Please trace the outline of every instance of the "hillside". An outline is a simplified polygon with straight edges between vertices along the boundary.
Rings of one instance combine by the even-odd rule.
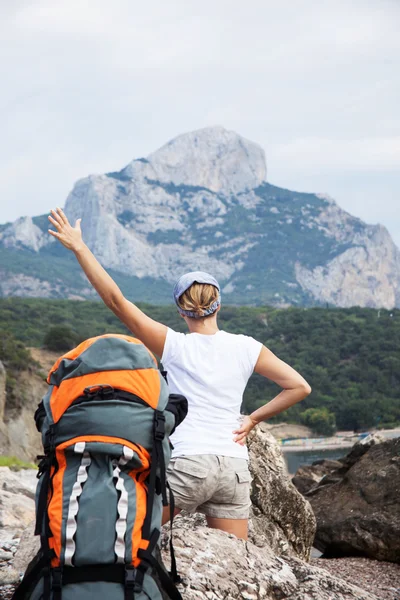
[[[289,306],[361,306],[391,308],[400,305],[400,254],[385,227],[368,225],[344,211],[330,197],[279,188],[266,181],[266,164],[263,150],[256,144],[220,127],[210,127],[179,136],[146,158],[134,160],[119,171],[85,177],[77,182],[66,200],[65,211],[72,221],[81,216],[84,239],[102,263],[117,280],[126,294],[136,301],[164,304],[170,301],[172,284],[184,271],[201,269],[212,272],[221,281],[225,301],[231,304]],[[0,226],[0,295],[63,298],[93,298],[93,293],[72,256],[47,234],[47,215],[22,217],[15,222]]]
[[[400,346],[400,310],[391,311],[355,308],[351,309],[296,308],[280,309],[267,306],[255,308],[224,306],[219,317],[220,328],[235,333],[246,333],[261,341],[280,357],[302,373],[311,384],[313,392],[307,399],[271,421],[302,423],[302,413],[309,408],[325,408],[335,415],[338,429],[348,430],[380,426],[391,427],[400,425],[400,360],[398,350]],[[108,332],[127,332],[123,326],[109,310],[99,302],[26,299],[0,299],[0,327],[4,334],[0,346],[3,350],[0,360],[8,357],[4,344],[8,332],[27,346],[40,347],[51,329],[63,327],[63,336],[67,336],[72,345],[86,338]],[[276,386],[260,376],[252,376],[246,391],[243,408],[247,413],[270,399],[277,391]],[[147,314],[179,331],[184,331],[185,325],[174,307],[140,305]]]

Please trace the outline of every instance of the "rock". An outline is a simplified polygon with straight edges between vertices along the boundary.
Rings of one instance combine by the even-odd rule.
[[[328,477],[343,466],[341,462],[334,460],[328,460],[324,459],[316,461],[310,465],[306,465],[299,468],[292,479],[292,483],[301,494],[305,494],[312,489],[315,488],[318,483],[325,484],[331,481]]]
[[[249,542],[245,542],[223,532],[202,527],[187,529],[177,523],[177,529],[174,535],[174,544],[179,572],[183,579],[183,585],[179,588],[185,600],[240,600],[277,600],[281,599],[292,600],[376,600],[375,596],[333,577],[326,571],[312,566],[298,559],[277,557],[268,546],[260,548]],[[169,564],[169,556],[167,551],[163,550],[164,563]],[[167,547],[167,535],[165,531],[162,547]]]
[[[260,424],[250,435],[248,440],[250,463],[250,469],[253,479],[251,497],[253,506],[251,538],[258,545],[266,544],[277,554],[290,554],[308,560],[314,537],[316,526],[315,518],[310,505],[301,495],[291,483],[279,444],[264,425]]]
[[[328,485],[321,485],[323,481],[306,494],[311,504],[317,520],[317,530],[314,544],[326,557],[355,556],[364,556],[390,562],[400,562],[400,460],[400,438],[392,439],[379,443],[374,438],[362,444],[358,443],[347,457],[340,462],[344,465],[340,480]]]
[[[301,287],[321,303],[328,303],[343,307],[361,306],[380,307],[388,309],[399,306],[400,300],[399,286],[393,286],[393,277],[400,278],[400,252],[392,241],[389,233],[385,227],[381,226],[367,229],[354,238],[355,246],[347,249],[324,265],[319,265],[311,269],[299,263],[295,264],[296,277]],[[359,243],[355,242],[358,236]],[[371,276],[369,280],[367,274]]]
[[[311,438],[314,434],[310,428],[303,425],[283,422],[277,423],[269,423],[267,422],[263,424],[267,429],[276,439],[293,438]]]
[[[392,308],[400,305],[400,252],[384,227],[367,225],[341,209],[332,199],[320,194],[304,194],[279,188],[266,182],[266,166],[264,152],[257,144],[221,127],[209,127],[179,136],[145,158],[133,160],[122,170],[101,175],[91,175],[78,181],[66,201],[65,210],[71,221],[81,216],[84,239],[105,267],[118,271],[129,277],[149,278],[152,289],[163,303],[170,300],[170,284],[183,272],[198,269],[210,271],[221,281],[225,301],[234,304],[271,304],[281,306],[328,302],[336,306],[360,306]],[[94,293],[76,266],[76,276],[67,283],[60,274],[63,268],[57,243],[47,232],[47,217],[43,215],[38,217],[23,217],[0,228],[0,245],[5,252],[19,250],[19,261],[26,259],[25,269],[15,265],[0,270],[0,296],[93,297]],[[40,253],[40,267],[34,273],[26,268]],[[140,286],[135,300],[148,299],[146,286]],[[277,254],[271,251],[278,231],[279,246],[286,251]],[[45,262],[52,263],[51,278]],[[260,285],[250,284],[256,274]],[[317,254],[315,248],[324,249]]]
[[[0,360],[0,454],[5,454],[5,450],[9,443],[9,438],[7,426],[4,422],[4,418],[6,402],[7,397],[6,392],[6,371],[4,365]]]
[[[346,471],[350,468],[372,447],[385,441],[385,438],[381,434],[377,433],[372,433],[367,436],[356,443],[351,449],[349,453],[338,461],[344,466],[340,469],[340,473],[344,475]]]
[[[258,187],[266,178],[266,171],[265,154],[261,147],[254,143],[233,132],[217,126],[205,128],[178,136],[155,152],[149,155],[145,161],[132,161],[124,171],[127,175],[135,178],[139,176],[162,182],[202,187],[217,193],[227,195],[246,191]]]
[[[45,233],[37,226],[33,222],[31,217],[19,217],[14,223],[7,227],[2,235],[2,243],[5,248],[11,247],[14,248],[28,247],[37,252],[43,246],[48,244],[48,239]]]
[[[7,566],[5,567],[0,568],[0,586],[5,585],[18,583],[20,581],[20,577],[18,572],[13,569],[13,568]]]
[[[0,423],[3,422],[4,416],[5,407],[6,399],[6,371],[4,366],[2,362],[0,360]]]
[[[15,472],[11,471],[9,467],[0,467],[0,489],[7,491],[13,494],[20,494],[34,500],[37,483],[37,471],[32,469],[23,469]]]
[[[35,475],[35,471],[30,471],[28,475],[22,471],[18,473],[12,473],[8,467],[0,467],[0,531],[3,538],[7,535],[11,538],[17,533],[21,533],[26,526],[34,519],[35,513],[34,490],[34,483],[32,480]]]
[[[33,520],[27,526],[22,533],[20,542],[13,561],[13,568],[22,575],[25,571],[27,566],[40,549],[40,537],[34,535],[35,521]]]
[[[378,433],[373,433],[354,444],[349,453],[344,457],[337,460],[328,460],[324,459],[313,462],[312,465],[305,465],[300,467],[292,479],[292,483],[301,494],[306,495],[311,494],[317,489],[318,484],[321,486],[339,482],[353,464],[374,445],[382,442],[385,438]]]
[[[294,557],[277,557],[268,546],[260,548],[249,542],[245,542],[223,532],[206,528],[200,515],[192,517],[176,517],[174,529],[174,543],[179,571],[184,583],[180,588],[185,600],[198,600],[206,598],[213,600],[237,600],[241,598],[245,600],[334,600],[376,600],[375,596],[330,575],[327,571],[312,566]],[[24,532],[12,569],[0,569],[0,583],[15,583],[37,551],[38,542],[33,536],[33,525]],[[164,527],[162,537],[162,556],[165,564],[169,565],[169,527]]]
[[[16,405],[12,405],[10,400],[6,403],[5,410],[5,418],[6,424],[0,422],[0,454],[16,457],[26,461],[33,462],[38,454],[42,454],[43,450],[41,441],[41,437],[36,428],[33,416],[38,404],[46,392],[48,388],[42,377],[35,373],[27,371],[24,371],[18,374],[18,385],[19,393]]]

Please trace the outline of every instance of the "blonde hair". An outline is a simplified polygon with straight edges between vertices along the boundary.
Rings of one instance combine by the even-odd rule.
[[[178,305],[182,310],[196,313],[196,316],[200,317],[204,317],[204,312],[208,310],[211,306],[219,297],[219,292],[217,288],[210,284],[203,284],[195,282],[178,298]]]

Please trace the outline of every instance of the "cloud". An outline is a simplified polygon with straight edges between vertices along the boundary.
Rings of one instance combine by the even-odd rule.
[[[295,139],[285,144],[277,144],[271,150],[275,162],[281,164],[291,164],[294,171],[307,169],[312,173],[320,170],[349,172],[350,171],[380,171],[384,172],[400,170],[400,135],[389,138],[336,139],[312,138]]]
[[[359,189],[371,200],[355,207],[366,221],[377,217],[371,209],[374,196],[364,186],[366,174],[374,173],[387,193],[381,204],[394,203],[393,173],[399,166],[400,117],[398,113],[400,37],[397,30],[400,6],[397,0],[365,0],[325,2],[317,0],[249,0],[245,3],[228,1],[156,0],[149,4],[135,0],[18,0],[0,3],[0,49],[2,53],[0,115],[3,142],[0,151],[0,221],[11,220],[23,214],[39,214],[55,203],[62,203],[75,180],[91,172],[103,172],[120,168],[133,158],[146,155],[178,134],[212,124],[221,124],[259,143],[266,151],[270,181],[288,187],[330,192],[334,196],[336,180],[344,183],[339,190],[348,208],[352,203],[346,188],[359,197]],[[388,219],[388,226],[394,231],[394,219]]]

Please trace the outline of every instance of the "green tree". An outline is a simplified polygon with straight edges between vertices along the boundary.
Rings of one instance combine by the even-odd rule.
[[[319,435],[330,436],[334,434],[336,430],[336,424],[335,415],[326,408],[309,408],[300,414],[301,422],[312,429],[312,431]]]
[[[58,325],[50,328],[46,334],[44,338],[43,343],[44,347],[50,350],[64,352],[71,350],[78,342],[78,336],[70,327],[63,325]]]

